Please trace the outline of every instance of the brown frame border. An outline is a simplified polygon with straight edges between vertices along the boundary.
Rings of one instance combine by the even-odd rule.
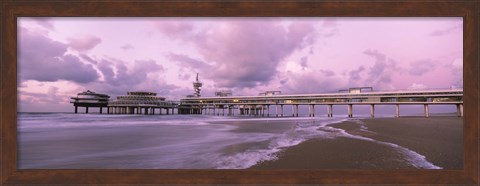
[[[0,17],[1,51],[0,72],[1,82],[0,86],[1,180],[1,184],[11,185],[16,184],[143,184],[317,184],[321,183],[326,184],[464,184],[475,185],[479,183],[478,165],[479,133],[479,60],[478,56],[479,46],[479,3],[475,1],[461,1],[447,0],[435,1],[425,0],[396,2],[392,1],[372,1],[368,2],[348,1],[341,2],[335,1],[316,2],[308,1],[287,1],[273,2],[251,1],[242,2],[238,1],[217,2],[213,1],[143,1],[137,2],[124,0],[118,1],[97,1],[89,0],[61,1],[55,0],[41,1],[22,0],[18,1],[6,0],[1,2]],[[17,170],[16,163],[17,93],[16,32],[16,16],[93,16],[97,17],[116,16],[122,17],[129,16],[206,16],[261,16],[298,16],[381,17],[420,17],[453,16],[464,17],[464,105],[465,109],[464,120],[464,170],[429,170],[407,171],[340,170],[115,170]]]

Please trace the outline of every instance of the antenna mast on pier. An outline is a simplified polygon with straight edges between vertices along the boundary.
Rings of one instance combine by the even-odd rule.
[[[197,74],[195,83],[194,81],[193,84],[194,92],[193,97],[198,97],[202,96],[200,94],[201,88],[203,84],[199,81],[198,76],[198,72]]]

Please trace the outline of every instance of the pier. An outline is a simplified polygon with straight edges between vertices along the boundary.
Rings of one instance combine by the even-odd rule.
[[[334,107],[346,107],[347,117],[353,118],[353,106],[362,105],[370,106],[370,117],[375,118],[375,107],[379,105],[391,105],[395,106],[395,117],[400,117],[400,106],[405,105],[423,105],[424,117],[430,117],[429,105],[455,105],[457,116],[463,117],[463,89],[457,89],[453,88],[447,89],[425,90],[405,90],[373,91],[373,87],[357,87],[340,90],[335,93],[301,94],[281,94],[281,91],[267,91],[256,96],[232,96],[231,90],[224,90],[216,92],[215,97],[202,97],[200,93],[203,84],[199,81],[197,72],[196,80],[193,83],[194,94],[182,99],[178,102],[174,101],[168,101],[163,97],[157,96],[156,92],[139,91],[133,92],[129,92],[124,96],[118,96],[116,100],[108,100],[109,96],[104,94],[99,94],[89,91],[79,93],[77,97],[72,97],[75,108],[75,113],[77,113],[77,107],[81,106],[86,107],[86,113],[88,113],[88,107],[100,107],[100,113],[102,113],[102,107],[107,107],[107,114],[135,114],[154,115],[158,109],[158,114],[197,114],[210,115],[233,116],[238,115],[243,116],[266,117],[283,117],[288,116],[295,117],[299,117],[299,113],[300,107],[308,109],[308,117],[315,117],[315,112],[316,106],[321,105],[326,106],[327,113],[327,117],[334,117]],[[284,112],[285,107],[291,107],[291,115]]]
[[[370,106],[370,116],[375,118],[375,105],[395,105],[395,117],[400,117],[400,106],[405,105],[423,105],[424,109],[424,116],[429,118],[429,105],[455,105],[457,109],[457,116],[463,117],[463,89],[425,90],[385,91],[374,92],[372,88],[368,87],[360,87],[358,88],[352,88],[335,93],[307,94],[292,94],[288,95],[270,94],[262,94],[258,96],[240,96],[218,97],[193,97],[185,98],[180,100],[180,108],[182,114],[200,114],[213,115],[232,116],[236,115],[262,117],[284,117],[284,111],[285,107],[291,107],[292,117],[298,117],[299,111],[299,107],[308,107],[308,117],[315,117],[315,107],[318,105],[327,105],[327,117],[333,117],[333,107],[341,106],[346,107],[348,117],[353,117],[353,105],[366,105]]]

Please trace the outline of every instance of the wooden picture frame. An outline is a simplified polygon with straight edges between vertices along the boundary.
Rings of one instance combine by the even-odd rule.
[[[1,89],[0,115],[1,129],[1,183],[6,185],[23,184],[190,184],[466,184],[475,185],[479,183],[478,164],[479,132],[479,55],[479,27],[480,3],[473,1],[456,1],[452,0],[436,1],[404,1],[400,2],[382,1],[363,2],[349,1],[344,2],[330,1],[323,2],[309,1],[287,1],[275,2],[253,1],[227,1],[223,2],[209,1],[93,1],[86,0],[64,1],[16,1],[2,1],[0,13],[1,43],[1,61],[0,65]],[[17,170],[17,23],[16,18],[21,17],[137,17],[170,16],[215,17],[219,16],[234,17],[264,17],[279,16],[318,17],[322,16],[333,17],[463,17],[464,23],[464,111],[464,170],[146,170],[109,169],[67,170]]]

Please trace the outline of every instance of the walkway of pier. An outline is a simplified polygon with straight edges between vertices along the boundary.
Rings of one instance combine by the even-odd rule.
[[[429,105],[456,105],[458,117],[463,117],[463,89],[448,89],[444,90],[421,90],[399,91],[366,92],[354,93],[335,93],[313,94],[280,95],[244,96],[216,97],[199,97],[180,99],[179,114],[198,114],[235,116],[235,114],[253,116],[271,116],[271,108],[276,111],[272,114],[276,117],[283,117],[284,109],[285,105],[291,107],[293,117],[298,117],[299,110],[299,106],[308,106],[308,117],[315,117],[315,106],[320,105],[327,105],[327,117],[333,117],[333,105],[346,105],[347,109],[348,117],[353,117],[353,105],[370,105],[370,116],[375,118],[375,105],[395,105],[395,116],[400,117],[400,105],[423,105],[424,109],[424,116],[429,118]]]

